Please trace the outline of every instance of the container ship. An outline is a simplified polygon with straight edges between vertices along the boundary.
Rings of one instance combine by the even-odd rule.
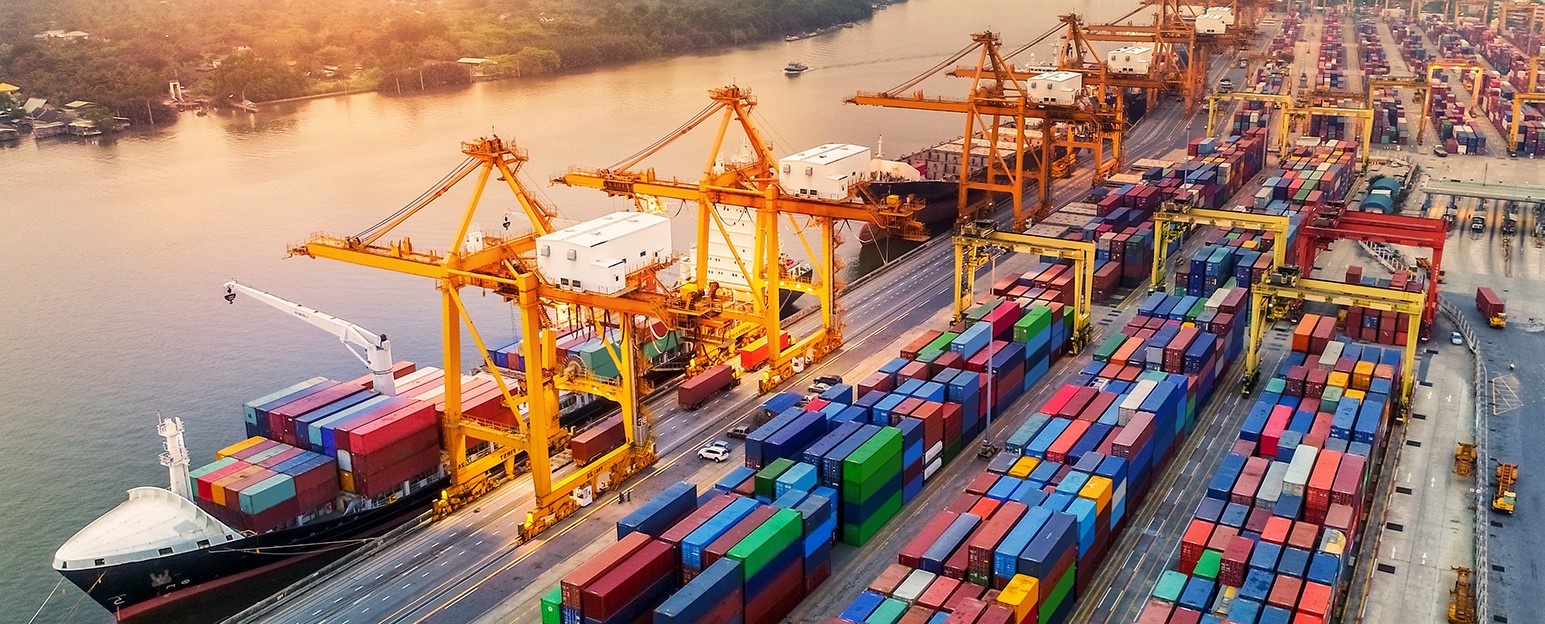
[[[785,392],[764,402],[745,446],[746,461],[705,492],[686,482],[673,485],[617,523],[617,541],[564,577],[541,601],[542,622],[628,621],[651,613],[656,623],[778,622],[831,577],[833,549],[868,544],[949,463],[972,452],[989,414],[1007,411],[1066,355],[1072,320],[1066,265],[1044,261],[1027,273],[1007,277],[953,326],[923,330],[891,361],[854,385],[839,384],[813,398]],[[1153,486],[1192,433],[1243,349],[1252,288],[1271,268],[1271,252],[1297,249],[1296,227],[1286,239],[1243,229],[1214,231],[1182,262],[1173,291],[1150,294],[1128,322],[1091,345],[1092,358],[1008,435],[1002,451],[902,544],[896,560],[838,612],[805,615],[829,622],[1066,622],[1138,506],[1159,492]],[[1326,622],[1351,575],[1349,558],[1395,387],[1395,349],[1334,338],[1335,318],[1307,315],[1298,323],[1281,377],[1268,383],[1209,486],[1171,572],[1160,580],[1141,622],[1198,622],[1207,613],[1235,621]],[[1290,216],[1346,198],[1356,149],[1336,141],[1296,148],[1281,169],[1265,173],[1265,130],[1248,128],[1239,136],[1193,140],[1182,162],[1154,162],[1141,173],[1143,183],[1100,193],[1057,211],[1063,216],[1036,226],[1058,236],[1097,242],[1099,275],[1121,287],[1146,282],[1154,243],[1149,216],[1165,202]]]
[[[447,484],[438,424],[445,405],[445,371],[401,361],[393,366],[394,397],[375,390],[373,374],[343,382],[316,377],[248,402],[243,407],[247,439],[217,451],[216,461],[191,469],[180,422],[168,419],[159,426],[167,445],[161,461],[171,470],[170,488],[136,487],[125,501],[76,533],[55,554],[53,567],[120,620],[155,621],[179,612],[179,602],[241,601],[237,585],[278,574],[313,559],[340,554],[421,514]],[[485,371],[462,377],[462,417],[510,426],[514,421],[490,372]],[[570,327],[556,342],[565,360],[602,376],[617,374],[602,342],[588,327]],[[616,406],[613,402],[586,394],[560,394],[560,424],[578,430]],[[678,334],[652,322],[641,345],[647,358],[665,368],[684,353]],[[622,443],[605,422],[580,432],[572,442],[575,461],[581,463]],[[488,353],[505,378],[518,377],[523,363],[518,339]],[[469,453],[489,443],[469,441]]]

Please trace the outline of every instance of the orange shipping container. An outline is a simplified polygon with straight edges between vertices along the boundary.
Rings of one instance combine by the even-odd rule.
[[[1302,352],[1306,353],[1309,351],[1310,341],[1319,317],[1315,315],[1305,315],[1295,328],[1292,339],[1291,350],[1297,352]]]

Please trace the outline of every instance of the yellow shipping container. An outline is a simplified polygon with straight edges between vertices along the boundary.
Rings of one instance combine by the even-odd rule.
[[[355,493],[355,486],[353,472],[345,471],[339,471],[340,479],[340,488],[343,490],[351,493]]]
[[[1365,398],[1366,394],[1364,391],[1352,389],[1354,390],[1346,390],[1343,395],[1343,397],[1356,399],[1361,403]]]
[[[1335,372],[1329,372],[1327,379],[1327,386],[1332,386],[1343,389],[1343,390],[1348,388],[1349,376],[1347,373],[1337,371]]]
[[[213,483],[211,489],[211,498],[216,504],[229,507],[234,505],[227,505],[227,490],[237,488],[246,483],[247,479],[266,469],[256,466],[250,466],[221,479]]]
[[[1036,578],[1021,574],[1016,574],[1000,592],[997,598],[998,603],[1013,610],[1015,614],[1015,622],[1028,622],[1033,621],[1039,599],[1039,582]]]
[[[1352,387],[1358,390],[1368,390],[1370,386],[1375,366],[1374,362],[1359,362],[1354,368],[1352,379]]]
[[[266,440],[267,439],[260,436],[254,436],[219,450],[216,455],[217,459],[224,459],[230,457],[243,450]]]
[[[1028,456],[1023,456],[1009,469],[1008,476],[1023,479],[1028,477],[1038,466],[1040,460],[1034,457]]]
[[[1095,501],[1097,505],[1097,511],[1102,513],[1106,511],[1110,504],[1112,493],[1112,483],[1109,478],[1093,474],[1079,493],[1080,497]]]

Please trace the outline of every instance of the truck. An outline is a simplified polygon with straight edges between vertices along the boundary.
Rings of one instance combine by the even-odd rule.
[[[682,382],[677,388],[678,404],[683,410],[696,410],[709,399],[721,392],[738,384],[739,376],[735,368],[726,364],[721,364],[709,368],[698,374]]]
[[[1482,316],[1486,318],[1489,325],[1495,328],[1506,328],[1506,314],[1504,301],[1489,287],[1479,287],[1476,292],[1475,301],[1477,309]]]
[[[1486,217],[1479,215],[1477,215],[1472,217],[1470,224],[1470,231],[1478,233],[1484,231],[1486,226]]]
[[[1517,465],[1512,463],[1499,463],[1495,472],[1495,491],[1492,504],[1494,510],[1509,514],[1513,513],[1516,500],[1516,494],[1514,490],[1517,480]]]

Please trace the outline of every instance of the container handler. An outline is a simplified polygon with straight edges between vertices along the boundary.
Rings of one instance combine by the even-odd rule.
[[[1468,477],[1472,475],[1477,455],[1474,444],[1461,442],[1456,446],[1454,472],[1457,476],[1464,477]]]
[[[1496,469],[1495,476],[1496,488],[1492,504],[1494,510],[1509,514],[1513,514],[1516,498],[1515,487],[1517,479],[1517,465],[1512,463],[1500,463]]]

